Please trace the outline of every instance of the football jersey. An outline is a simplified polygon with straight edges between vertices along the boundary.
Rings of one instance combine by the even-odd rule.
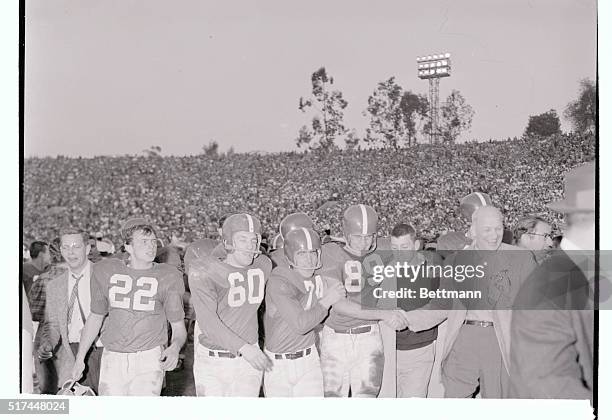
[[[154,263],[150,269],[133,269],[120,260],[112,258],[103,260],[93,265],[91,288],[91,312],[100,315],[108,315],[101,337],[102,345],[111,351],[129,353],[148,350],[163,344],[168,343],[167,321],[175,322],[184,320],[183,300],[184,286],[181,272],[171,265]]]
[[[272,261],[274,267],[289,267],[289,264],[287,259],[284,253],[284,249],[280,248],[282,249],[277,249],[270,253],[270,258]]]
[[[274,353],[284,353],[293,352],[307,348],[315,344],[315,327],[321,323],[328,314],[328,309],[319,304],[319,300],[323,295],[325,286],[322,277],[317,274],[309,278],[305,278],[292,269],[284,267],[278,267],[273,270],[266,288],[264,323],[265,333],[265,348]]]
[[[188,276],[196,318],[202,332],[198,338],[200,343],[204,346],[212,349],[236,352],[246,343],[252,344],[257,342],[258,336],[258,324],[257,315],[258,309],[264,298],[265,284],[270,275],[272,263],[268,257],[262,255],[254,259],[253,264],[243,268],[231,266],[215,256],[202,257],[191,264]]]
[[[375,309],[378,301],[374,296],[374,289],[381,285],[372,280],[373,274],[372,266],[385,264],[383,259],[388,259],[385,255],[374,252],[361,256],[355,256],[338,243],[327,243],[322,246],[322,266],[319,272],[328,285],[338,282],[345,287],[348,299],[358,304],[364,309],[369,308]],[[338,313],[332,306],[329,316],[324,323],[331,328],[340,329],[346,329],[369,324],[374,324],[378,321],[358,319]]]

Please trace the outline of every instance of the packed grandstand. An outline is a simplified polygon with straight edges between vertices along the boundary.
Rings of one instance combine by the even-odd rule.
[[[440,146],[424,144],[402,149],[335,150],[326,154],[289,152],[268,154],[236,153],[217,156],[133,156],[81,158],[56,157],[30,158],[24,160],[23,207],[23,243],[27,245],[34,240],[53,240],[62,226],[75,225],[103,236],[120,245],[119,228],[122,221],[131,216],[145,215],[157,225],[161,239],[169,240],[173,237],[187,243],[200,238],[217,236],[217,220],[228,213],[247,211],[261,218],[264,231],[271,238],[277,230],[279,221],[290,212],[305,211],[311,216],[320,230],[329,229],[332,235],[341,235],[340,223],[343,210],[350,204],[362,203],[374,206],[380,217],[379,234],[386,235],[397,221],[408,221],[418,227],[421,236],[431,242],[447,231],[464,229],[468,222],[461,217],[458,206],[461,197],[473,191],[487,192],[504,213],[505,224],[510,227],[522,216],[539,215],[548,220],[556,231],[560,229],[561,216],[548,211],[545,204],[562,197],[564,173],[578,164],[594,160],[597,140],[591,135],[564,134],[547,138],[524,138]]]

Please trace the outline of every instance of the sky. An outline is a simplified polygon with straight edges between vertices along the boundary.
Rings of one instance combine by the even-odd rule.
[[[26,5],[25,118],[25,156],[83,156],[137,154],[152,146],[160,146],[164,155],[188,155],[198,153],[213,139],[225,150],[231,147],[240,152],[294,150],[298,129],[312,116],[298,111],[298,99],[311,93],[310,74],[324,65],[349,104],[345,111],[345,125],[363,135],[369,119],[362,114],[377,83],[393,76],[403,88],[426,95],[428,85],[416,75],[416,56],[449,52],[452,60],[452,77],[440,80],[441,101],[456,88],[476,111],[471,129],[460,140],[502,139],[522,135],[529,117],[555,108],[561,117],[566,104],[577,96],[580,78],[596,78],[596,0],[430,0],[423,2],[400,0],[313,0],[306,2],[271,0],[202,1],[132,0],[27,0]],[[562,129],[571,128],[564,119]]]

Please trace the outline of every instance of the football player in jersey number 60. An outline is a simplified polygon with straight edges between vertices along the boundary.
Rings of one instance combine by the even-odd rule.
[[[268,257],[258,254],[261,238],[261,224],[257,218],[248,214],[234,214],[227,218],[222,227],[223,242],[227,252],[225,256],[203,256],[191,262],[188,275],[197,322],[201,330],[194,353],[194,377],[197,396],[229,396],[258,397],[264,372],[271,367],[271,360],[259,349],[257,311],[264,298],[265,283],[270,274],[272,264]]]
[[[123,396],[132,395],[154,396],[160,394],[165,371],[174,369],[177,364],[179,351],[186,339],[183,305],[184,284],[181,273],[171,265],[153,263],[157,249],[157,238],[153,227],[145,219],[135,218],[127,221],[122,228],[122,235],[129,258],[127,265],[119,259],[106,259],[95,264],[92,271],[91,298],[91,314],[83,328],[78,352],[72,374],[74,380],[79,380],[84,368],[84,357],[100,331],[104,318],[109,316],[100,337],[104,348],[101,360],[99,395]],[[172,327],[172,340],[168,347],[167,321]]]
[[[328,288],[316,271],[320,266],[321,243],[318,234],[312,229],[302,227],[292,230],[284,235],[284,253],[285,263],[276,267],[273,271],[266,289],[266,312],[264,318],[266,352],[272,361],[274,367],[264,375],[264,389],[266,397],[298,397],[302,396],[323,397],[323,380],[318,352],[315,346],[315,329],[328,314],[330,306],[346,296],[346,292],[343,286],[337,283]]]

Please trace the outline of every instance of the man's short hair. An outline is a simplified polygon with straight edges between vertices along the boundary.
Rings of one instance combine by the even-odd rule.
[[[83,238],[83,242],[86,246],[89,242],[89,238],[90,239],[89,233],[77,227],[71,226],[65,226],[67,227],[62,227],[59,232],[59,236],[61,242],[61,239],[64,235],[79,235]]]
[[[121,231],[121,235],[125,244],[131,244],[135,232],[141,232],[145,235],[155,235],[157,238],[157,234],[155,228],[148,222],[142,218],[133,218],[126,221],[122,226]]]
[[[539,217],[533,216],[529,216],[519,220],[516,225],[513,231],[514,240],[516,244],[518,244],[523,234],[529,233],[533,233],[538,223],[549,224],[545,220]]]
[[[30,244],[29,251],[30,256],[32,259],[36,259],[40,253],[45,253],[49,245],[45,242],[41,241],[35,241]]]
[[[407,235],[410,235],[411,240],[415,241],[416,237],[416,231],[413,226],[410,225],[405,223],[401,223],[399,224],[398,224],[393,228],[391,232],[391,236],[397,238]]]

